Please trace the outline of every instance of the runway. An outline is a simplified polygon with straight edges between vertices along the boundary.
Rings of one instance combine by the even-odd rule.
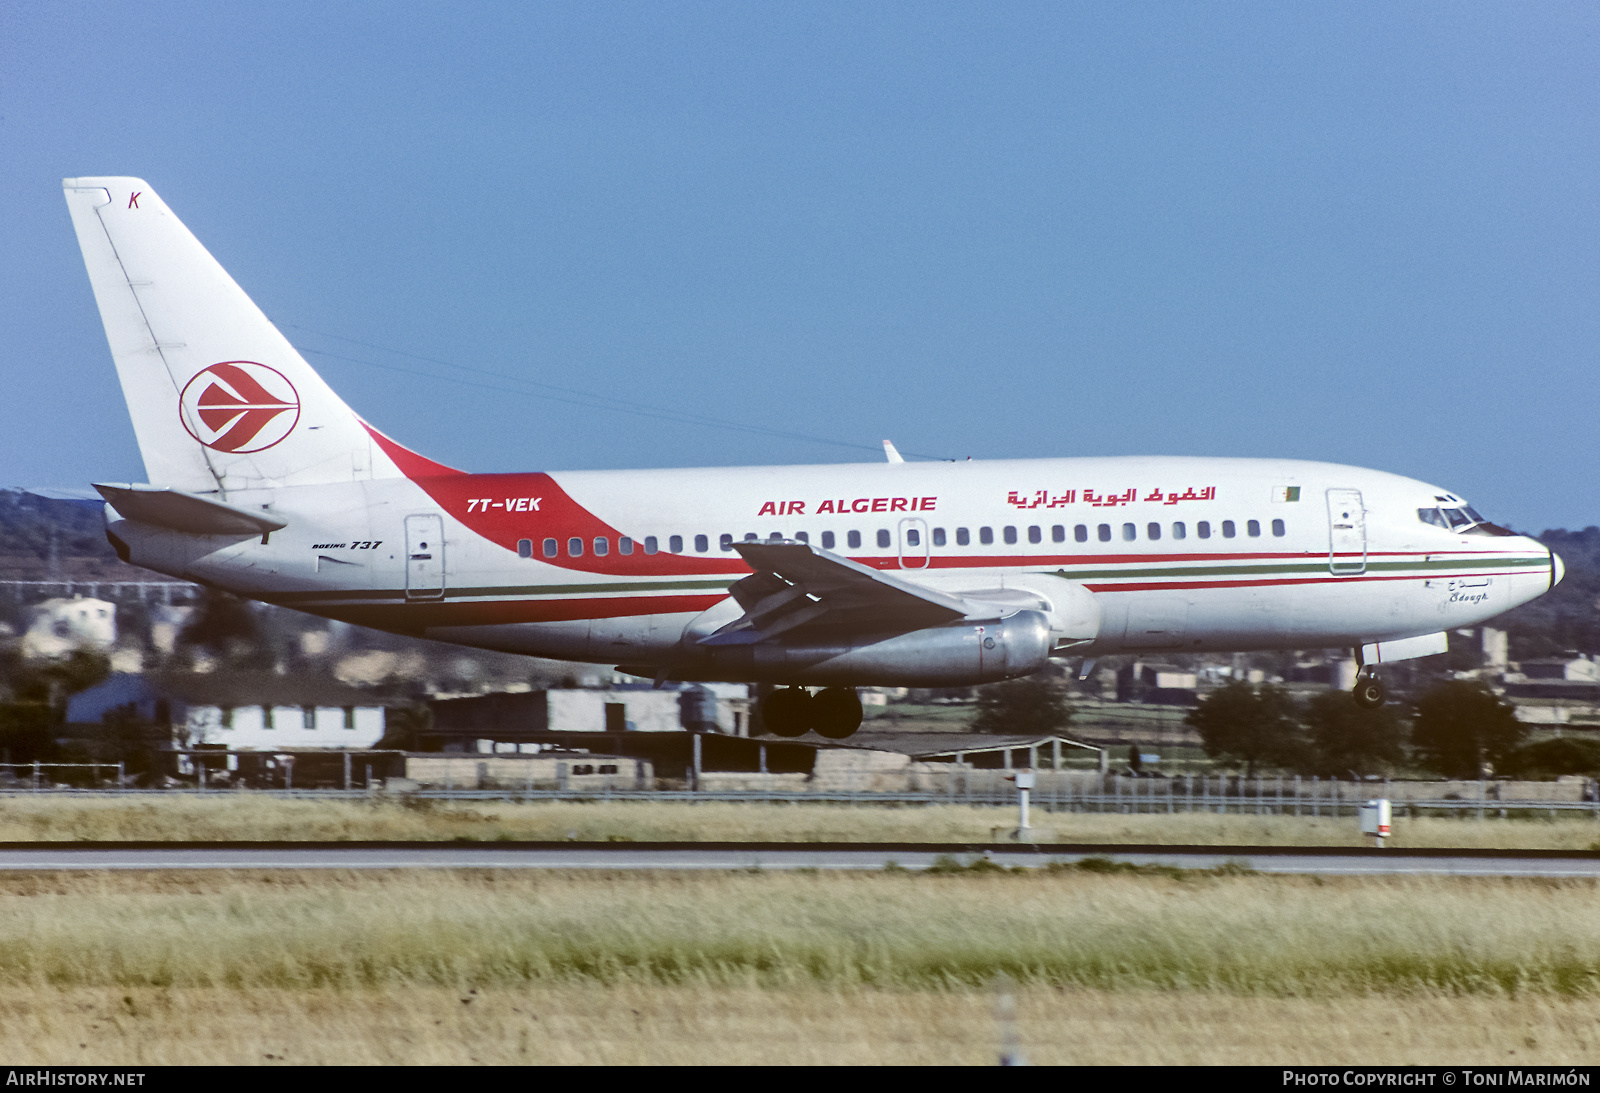
[[[699,870],[830,870],[879,871],[896,866],[910,870],[928,869],[943,859],[966,865],[985,859],[1003,867],[1035,868],[1096,858],[1133,865],[1166,866],[1200,870],[1226,866],[1275,874],[1354,875],[1431,875],[1566,878],[1600,878],[1600,852],[1261,847],[968,844],[478,843],[0,843],[0,871],[247,869],[392,869]]]

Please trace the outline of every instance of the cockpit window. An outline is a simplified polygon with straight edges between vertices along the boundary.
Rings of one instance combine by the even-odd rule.
[[[1516,533],[1487,521],[1475,510],[1469,506],[1461,505],[1457,507],[1425,508],[1417,510],[1419,521],[1447,530],[1465,534],[1499,536],[1510,536]]]

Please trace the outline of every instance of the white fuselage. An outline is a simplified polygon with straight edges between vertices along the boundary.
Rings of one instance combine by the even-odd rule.
[[[194,536],[108,515],[112,535],[135,564],[315,614],[387,630],[510,652],[657,668],[681,658],[699,617],[733,618],[727,588],[752,572],[729,542],[795,538],[911,582],[959,595],[1045,574],[1087,589],[1100,605],[1095,636],[1069,644],[1074,656],[1149,651],[1238,651],[1363,645],[1471,626],[1536,597],[1559,579],[1558,561],[1536,540],[1481,528],[1457,532],[1419,518],[1419,511],[1462,503],[1448,491],[1385,472],[1301,461],[1138,457],[480,475],[407,471],[407,477],[227,493],[228,504],[274,514],[288,526],[265,537]]]

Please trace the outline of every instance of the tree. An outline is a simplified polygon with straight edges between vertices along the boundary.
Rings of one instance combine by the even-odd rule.
[[[1515,718],[1514,707],[1477,682],[1450,681],[1433,688],[1418,701],[1412,736],[1416,756],[1424,765],[1448,777],[1473,778],[1486,776],[1502,764],[1523,739],[1528,729]]]
[[[262,647],[261,634],[252,605],[229,593],[214,589],[204,589],[195,613],[179,636],[179,643],[208,650],[212,655],[238,666],[256,666],[270,661]]]
[[[1362,777],[1403,762],[1405,758],[1405,726],[1392,705],[1369,709],[1358,706],[1347,692],[1335,691],[1315,695],[1309,702],[1304,714],[1311,748],[1314,772],[1325,775]]]
[[[433,729],[434,715],[432,708],[422,704],[390,708],[386,713],[384,737],[374,746],[381,750],[420,751],[421,737]]]
[[[1253,776],[1258,763],[1296,764],[1305,754],[1304,738],[1294,717],[1294,706],[1287,694],[1275,686],[1265,685],[1258,690],[1241,681],[1235,681],[1210,694],[1184,720],[1198,731],[1208,757],[1232,759],[1246,763],[1246,776]]]
[[[1071,712],[1058,690],[1039,677],[1027,677],[980,688],[976,714],[970,725],[973,732],[1026,735],[1045,735],[1062,731],[1070,721]]]
[[[1558,777],[1562,775],[1586,775],[1592,777],[1600,770],[1600,741],[1560,737],[1525,745],[1508,754],[1499,768],[1500,773],[1521,777]]]

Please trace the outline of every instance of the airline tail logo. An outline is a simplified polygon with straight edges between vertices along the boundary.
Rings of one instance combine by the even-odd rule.
[[[244,454],[268,449],[286,438],[298,422],[300,407],[299,396],[287,378],[274,369],[256,362],[235,361],[214,364],[197,373],[185,386],[180,397],[180,418],[185,429],[202,445],[222,452]]]

